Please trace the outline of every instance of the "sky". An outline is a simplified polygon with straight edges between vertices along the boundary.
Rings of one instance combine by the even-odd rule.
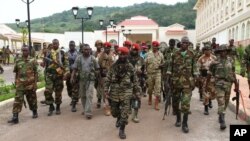
[[[34,0],[30,5],[30,18],[32,19],[46,17],[54,14],[55,13],[59,13],[65,10],[70,10],[72,7],[77,6],[80,8],[82,8],[94,6],[110,7],[114,6],[123,7],[135,4],[139,4],[145,2],[156,2],[162,4],[174,4],[178,2],[186,2],[189,0]],[[27,20],[27,5],[22,1],[29,1],[27,0],[0,0],[1,3],[0,8],[0,23],[14,23],[17,18],[21,20],[21,22]]]

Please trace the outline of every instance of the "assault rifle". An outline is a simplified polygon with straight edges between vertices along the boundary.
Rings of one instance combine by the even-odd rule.
[[[51,62],[51,66],[53,64],[57,67],[56,72],[57,70],[58,74],[63,74],[63,72],[65,69],[62,64],[58,63],[50,58],[46,57],[40,57],[43,59],[49,62],[50,64]]]
[[[237,79],[237,83],[235,84],[236,86],[234,87],[238,89],[233,90],[236,92],[236,96],[232,98],[232,101],[235,101],[236,99],[236,119],[238,119],[239,107],[239,100],[240,96],[239,83],[239,79]]]
[[[169,76],[168,76],[166,80],[163,82],[164,89],[165,95],[166,93],[165,98],[165,108],[163,118],[162,120],[165,120],[165,116],[170,114],[171,104],[172,93],[171,86],[171,80]]]

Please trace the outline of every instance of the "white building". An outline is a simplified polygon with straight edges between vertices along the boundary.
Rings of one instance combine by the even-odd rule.
[[[106,33],[106,30],[97,30],[93,32],[84,32],[84,42],[90,45],[95,50],[94,44],[96,40],[101,40],[104,42],[106,41],[118,44],[118,42],[120,47],[126,39],[134,43],[139,43],[143,42],[150,43],[153,41],[165,42],[168,43],[171,38],[180,40],[184,36],[188,36],[191,42],[195,43],[196,39],[195,30],[185,30],[183,25],[178,24],[178,23],[171,25],[167,27],[160,27],[155,21],[144,16],[136,16],[129,19],[126,19],[123,21],[112,27],[108,27]],[[32,33],[32,39],[42,39],[38,44],[42,45],[42,43],[47,43],[52,42],[53,39],[58,39],[60,43],[60,46],[68,47],[68,43],[72,40],[75,41],[76,45],[80,44],[82,40],[82,32],[65,32],[64,34],[50,33]],[[5,38],[0,37],[0,46],[8,44],[9,46],[9,42],[5,42]],[[18,41],[21,42],[21,35],[19,35]],[[4,43],[1,44],[1,40],[4,40]],[[16,34],[13,30],[12,34]],[[0,35],[2,34],[0,31]]]
[[[237,45],[241,44],[246,45],[250,44],[250,0],[198,0],[194,8],[197,12],[196,27],[196,36],[197,42],[210,41],[214,36],[217,40],[217,43],[221,44],[228,43],[229,39],[234,39]]]

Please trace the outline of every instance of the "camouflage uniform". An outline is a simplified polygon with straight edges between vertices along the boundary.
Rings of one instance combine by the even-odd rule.
[[[57,105],[57,110],[56,108],[57,114],[60,114],[60,105],[62,102],[62,93],[64,85],[63,84],[63,79],[64,75],[68,74],[69,72],[68,60],[66,55],[64,53],[63,55],[61,51],[59,48],[56,50],[52,49],[49,53],[48,51],[46,63],[48,66],[46,69],[46,79],[45,92],[44,92],[46,100],[46,103],[50,105],[49,116],[53,114],[52,113],[54,110],[53,102],[54,103]],[[54,90],[55,94],[55,101],[52,95]],[[53,61],[55,62],[57,63],[53,63]]]
[[[197,68],[199,69],[200,73],[201,82],[203,98],[204,98],[203,103],[205,107],[205,109],[204,114],[206,115],[210,114],[208,113],[208,109],[209,101],[211,106],[211,100],[215,99],[216,95],[215,92],[214,81],[215,81],[213,77],[211,79],[211,75],[208,75],[209,68],[211,64],[216,58],[215,56],[210,53],[210,56],[207,56],[204,54],[198,59],[197,64]]]
[[[28,57],[26,61],[24,58],[22,58],[18,59],[15,64],[13,72],[16,73],[15,83],[16,85],[16,91],[15,98],[13,106],[13,111],[12,109],[13,116],[12,120],[8,121],[10,123],[18,123],[18,113],[20,113],[22,109],[22,107],[23,103],[26,107],[26,104],[24,100],[24,95],[26,95],[26,97],[29,107],[29,109],[33,111],[33,118],[37,118],[37,98],[36,93],[37,85],[36,83],[38,75],[37,68],[37,63],[35,59],[33,58]]]
[[[224,119],[225,111],[228,105],[230,98],[231,89],[232,83],[236,81],[236,78],[234,72],[233,66],[233,62],[232,58],[228,57],[225,55],[227,57],[222,58],[221,56],[218,56],[216,60],[212,63],[210,67],[210,71],[215,78],[215,87],[217,96],[218,108],[218,112],[221,125],[221,129],[225,129],[226,127]],[[217,50],[220,54],[221,52],[219,51],[222,51],[226,52],[227,48],[226,45],[221,45]]]
[[[96,78],[96,74],[99,68],[99,66],[94,56],[90,55],[90,56],[86,58],[82,55],[81,55],[77,57],[73,66],[74,69],[78,71],[79,75],[79,96],[80,96],[83,108],[83,112],[86,116],[87,118],[91,118],[92,116],[92,102],[94,90],[94,85]]]
[[[249,98],[250,96],[250,45],[246,47],[245,50],[243,58],[241,64],[241,75],[244,76],[245,76],[245,73],[247,73],[247,76],[249,88]]]
[[[9,46],[7,46],[7,47],[4,51],[5,56],[4,54],[5,57],[4,64],[7,63],[9,66],[10,56],[11,52],[12,53],[10,49],[9,50]],[[6,63],[6,61],[7,61],[7,62]]]

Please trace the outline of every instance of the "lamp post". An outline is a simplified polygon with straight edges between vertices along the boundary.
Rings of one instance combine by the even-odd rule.
[[[106,34],[105,32],[106,38],[106,43],[107,41],[107,31],[108,27],[112,27],[114,24],[114,20],[109,20],[109,24],[104,27],[106,27],[105,30]],[[99,23],[102,28],[104,25],[104,20],[99,20]]]
[[[124,28],[122,31],[123,34],[126,38],[127,41],[127,34],[125,33],[126,31]],[[130,35],[132,30],[130,29],[127,31],[129,32],[128,35]]]
[[[25,36],[24,38],[25,35],[24,30],[28,28],[29,24],[27,19],[25,22],[26,22],[26,26],[21,26],[20,23],[20,19],[15,19],[16,25],[17,27],[22,29],[22,34],[23,36],[22,41],[24,46],[25,42],[25,38],[24,40]]]
[[[79,9],[78,7],[72,7],[72,12],[74,16],[75,19],[81,19],[82,23],[82,27],[81,25],[82,29],[82,45],[84,42],[84,29],[83,24],[84,20],[86,20],[91,19],[93,11],[93,8],[91,7],[87,7],[86,11],[87,10],[88,17],[77,17]]]
[[[118,33],[118,44],[119,46],[120,36],[120,30],[124,31],[122,30],[126,27],[122,25],[120,28],[121,29],[116,29],[117,26],[114,25],[113,28],[115,33],[116,32]],[[118,31],[116,31],[116,30],[117,30]]]
[[[31,31],[30,16],[30,5],[33,1],[34,3],[34,0],[23,0],[21,1],[27,4],[27,14],[28,18],[27,23],[28,27],[29,41],[29,45],[30,55],[31,53],[32,48],[31,39]],[[19,21],[20,23],[20,20]]]

